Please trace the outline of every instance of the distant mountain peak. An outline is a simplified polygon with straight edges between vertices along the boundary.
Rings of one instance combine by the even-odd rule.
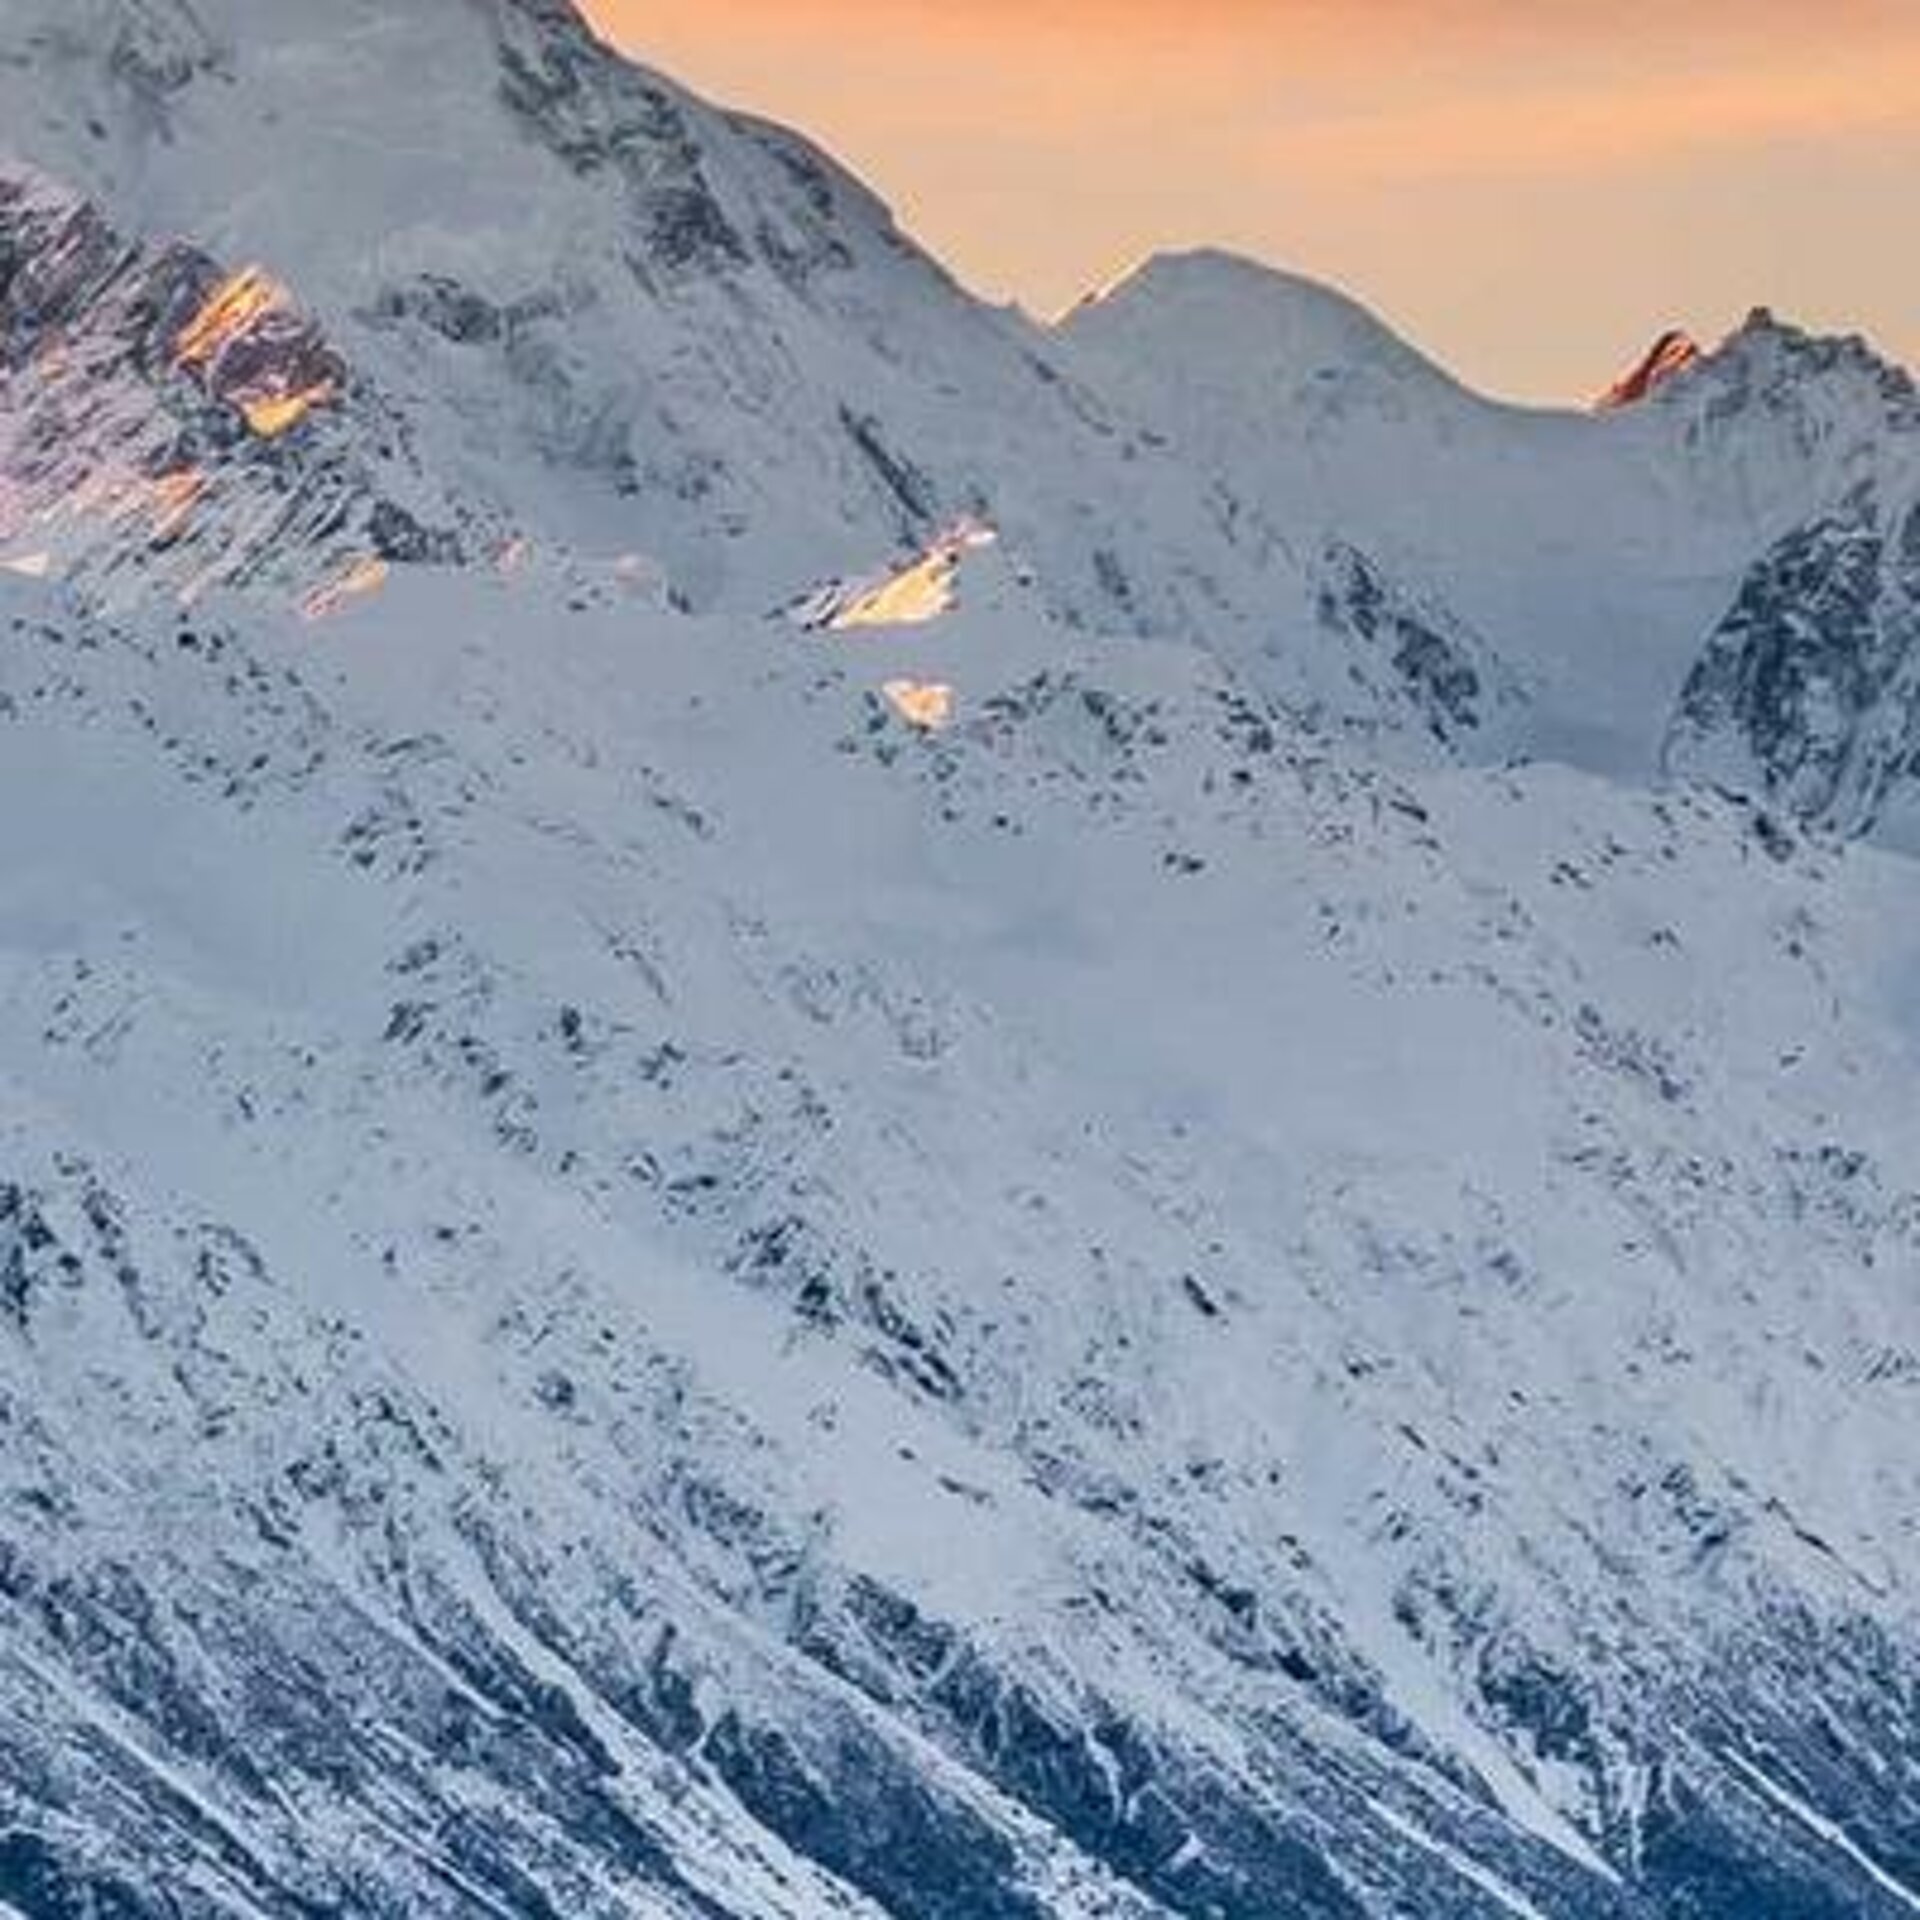
[[[1300,277],[1238,252],[1218,246],[1202,245],[1185,248],[1168,248],[1145,255],[1085,296],[1080,305],[1096,305],[1113,297],[1142,288],[1206,285],[1216,288],[1238,287],[1268,290],[1277,285],[1300,285]]]
[[[1083,298],[1066,318],[1066,324],[1097,309],[1140,302],[1239,304],[1270,310],[1280,303],[1345,315],[1371,328],[1384,330],[1382,323],[1352,296],[1328,284],[1226,248],[1201,246],[1151,253]]]
[[[1702,359],[1699,379],[1688,386],[1714,418],[1727,419],[1756,411],[1811,420],[1812,444],[1838,437],[1860,442],[1870,457],[1889,428],[1904,437],[1920,430],[1920,390],[1911,374],[1859,333],[1831,334],[1813,332],[1776,316],[1770,308],[1757,307],[1717,350]]]
[[[1221,248],[1156,253],[1087,298],[1061,319],[1055,333],[1075,346],[1140,366],[1177,366],[1294,387],[1360,380],[1390,385],[1427,379],[1453,384],[1450,377],[1359,300],[1327,284]]]
[[[1596,402],[1596,412],[1611,412],[1638,405],[1671,380],[1698,364],[1705,357],[1702,349],[1691,335],[1682,329],[1669,329],[1661,334],[1640,361],[1610,387]]]

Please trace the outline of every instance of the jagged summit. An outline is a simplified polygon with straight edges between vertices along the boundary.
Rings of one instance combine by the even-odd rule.
[[[9,138],[149,232],[215,220],[231,250],[262,257],[293,251],[314,297],[348,306],[398,269],[465,271],[494,294],[528,263],[544,266],[587,238],[594,211],[616,205],[635,265],[661,275],[779,263],[793,276],[828,257],[817,241],[847,195],[869,217],[875,206],[852,182],[802,158],[756,169],[740,123],[606,49],[568,0],[418,0],[404,8],[351,0],[322,9],[295,0],[106,0],[19,0],[0,29]],[[556,232],[540,226],[566,207]]]
[[[1833,405],[1851,401],[1861,412],[1878,417],[1896,432],[1920,429],[1920,387],[1910,371],[1887,356],[1862,334],[1820,334],[1780,318],[1770,307],[1755,307],[1742,324],[1707,361],[1719,385],[1740,401],[1756,401],[1777,407],[1811,403]]]
[[[1781,318],[1771,307],[1755,306],[1737,328],[1710,350],[1681,329],[1664,332],[1645,356],[1595,404],[1596,413],[1633,412],[1650,403],[1720,429],[1746,414],[1800,414],[1819,419],[1821,432],[1845,432],[1852,423],[1900,435],[1920,425],[1920,394],[1911,375],[1858,334],[1821,334]]]
[[[1643,358],[1609,387],[1596,403],[1596,412],[1612,412],[1640,404],[1661,387],[1699,363],[1703,357],[1703,350],[1689,332],[1672,328],[1659,336]]]

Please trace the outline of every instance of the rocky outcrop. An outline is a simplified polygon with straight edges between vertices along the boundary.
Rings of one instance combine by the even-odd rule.
[[[405,454],[405,436],[287,289],[260,267],[232,270],[185,241],[144,246],[126,241],[90,201],[17,167],[0,175],[0,366],[7,378],[0,410],[0,554],[19,568],[61,576],[105,596],[267,583],[302,589],[359,560],[453,559],[461,551],[457,533],[429,517],[450,514]],[[386,457],[368,451],[376,435],[385,441]]]
[[[1596,403],[1596,412],[1611,412],[1638,405],[1671,380],[1698,364],[1703,357],[1703,351],[1695,340],[1683,330],[1670,330],[1660,335],[1644,357],[1605,392]]]
[[[1317,611],[1322,627],[1355,643],[1356,672],[1368,676],[1383,716],[1409,711],[1417,727],[1444,744],[1463,744],[1482,726],[1492,706],[1515,696],[1510,674],[1484,641],[1441,605],[1416,595],[1389,577],[1372,558],[1347,542],[1332,541],[1324,549],[1317,572]]]
[[[1751,572],[1689,679],[1666,753],[1670,771],[1752,791],[1792,815],[1851,833],[1870,833],[1920,776],[1920,499],[1866,485],[1840,509],[1781,541]]]

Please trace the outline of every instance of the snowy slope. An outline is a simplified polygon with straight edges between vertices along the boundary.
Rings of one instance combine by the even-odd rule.
[[[1911,1884],[1914,1807],[1891,1783],[1911,1749],[1915,1191],[1911,889],[1901,860],[1788,841],[1726,804],[1646,800],[1571,774],[1383,776],[1339,762],[1192,652],[1121,653],[990,614],[892,640],[561,608],[540,587],[420,576],[314,630],[253,613],[98,628],[32,584],[9,587],[6,891],[8,1578],[8,1895],[66,1914],[89,1879],[140,1905],[194,1877],[211,1910],[608,1911],[829,1912],[837,1883],[896,1913],[1066,1913],[1609,1913],[1902,1910],[1743,1769],[1838,1823],[1879,1871]],[[876,690],[901,673],[957,685],[962,718],[931,737],[892,717]]]
[[[39,1919],[359,1914],[1087,1920],[1878,1920],[1920,1907],[1920,1304],[1920,1006],[1911,861],[1882,844],[1912,758],[1910,388],[1864,351],[1767,322],[1606,420],[1503,410],[1466,393],[1339,297],[1213,256],[1160,264],[1053,336],[971,302],[805,144],[612,61],[556,1],[7,0],[0,24],[0,353],[0,1910]]]

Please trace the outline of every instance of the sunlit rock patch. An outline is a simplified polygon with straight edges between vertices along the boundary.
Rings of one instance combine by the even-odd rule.
[[[885,573],[856,580],[830,583],[803,597],[789,611],[794,623],[809,630],[841,631],[930,624],[944,617],[958,605],[961,570],[968,555],[997,544],[997,530],[985,523],[968,517],[949,527],[912,560]]]
[[[882,693],[896,714],[909,725],[925,731],[939,731],[951,724],[956,706],[955,690],[945,683],[896,678],[884,683]]]
[[[116,602],[162,589],[190,605],[211,588],[278,582],[292,602],[336,587],[364,556],[392,564],[454,564],[483,519],[424,474],[385,397],[356,377],[288,287],[259,265],[233,270],[183,240],[138,244],[118,233],[90,201],[28,168],[0,167],[0,555],[37,556],[89,600]]]
[[[183,468],[161,475],[152,482],[152,499],[155,536],[164,542],[186,530],[195,509],[207,490],[207,480],[204,473],[194,468]]]
[[[301,608],[302,616],[310,622],[318,622],[337,614],[352,602],[375,595],[387,584],[391,571],[387,562],[374,555],[363,555],[352,562],[343,573],[315,588],[302,599]]]
[[[1678,329],[1664,332],[1641,360],[1595,401],[1594,411],[1601,413],[1615,412],[1638,405],[1671,381],[1701,362],[1705,356],[1701,346],[1687,333]]]
[[[299,426],[315,408],[332,403],[339,396],[345,368],[324,344],[314,323],[299,312],[288,290],[258,266],[248,266],[228,276],[212,289],[175,339],[175,365],[199,379],[208,392],[236,410],[258,438],[275,439]]]
[[[257,267],[248,267],[228,277],[214,289],[176,339],[175,358],[182,367],[199,370],[211,367],[228,347],[244,336],[260,319],[291,304],[285,290]]]

